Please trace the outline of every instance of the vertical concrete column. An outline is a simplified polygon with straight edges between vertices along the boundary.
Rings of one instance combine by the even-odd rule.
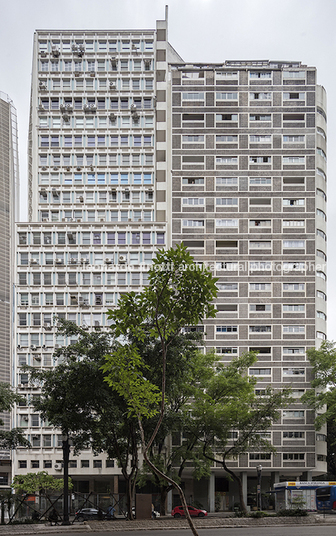
[[[271,485],[273,488],[273,484],[279,483],[280,479],[279,481],[279,473],[277,470],[276,472],[272,472],[271,475]]]
[[[172,490],[168,492],[167,497],[167,502],[166,513],[169,515],[171,513],[172,507]]]
[[[303,481],[312,481],[312,471],[306,471],[302,473],[302,477],[301,477]]]
[[[247,472],[243,471],[245,472],[241,472],[240,475],[242,483],[243,497],[246,506],[247,504]]]
[[[211,512],[215,512],[215,477],[214,473],[211,473],[208,486],[208,491],[209,511]]]

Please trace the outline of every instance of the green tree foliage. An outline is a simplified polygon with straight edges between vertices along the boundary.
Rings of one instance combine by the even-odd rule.
[[[307,351],[308,358],[312,367],[313,379],[311,383],[312,389],[308,390],[303,396],[301,400],[311,406],[317,413],[315,421],[317,430],[328,421],[332,421],[336,422],[336,351],[334,342],[327,341],[323,341],[319,349],[312,348]],[[326,410],[321,413],[320,409]]]
[[[42,492],[46,493],[56,491],[62,491],[64,486],[63,480],[56,478],[49,474],[45,471],[34,473],[28,473],[25,475],[16,475],[13,480],[11,486],[15,491],[17,493],[33,494],[37,494]],[[74,488],[71,480],[69,477],[69,489]]]
[[[58,333],[76,341],[68,345],[57,349],[54,355],[59,363],[53,370],[38,370],[29,368],[31,382],[41,384],[41,397],[34,402],[34,406],[49,423],[60,429],[65,436],[69,436],[72,447],[75,454],[83,448],[92,447],[95,452],[106,451],[110,459],[117,459],[126,483],[126,497],[128,516],[132,516],[132,504],[138,468],[139,435],[135,418],[127,415],[124,399],[110,389],[104,379],[101,367],[104,362],[104,356],[111,350],[113,342],[110,333],[97,331],[87,332],[73,323],[61,320],[58,326]]]
[[[107,358],[104,370],[108,384],[125,398],[129,412],[137,417],[140,431],[144,459],[157,476],[164,479],[178,490],[186,513],[189,524],[193,533],[197,533],[189,515],[183,491],[175,481],[157,467],[150,459],[149,452],[156,438],[164,418],[166,405],[167,356],[169,347],[185,326],[195,326],[206,317],[215,317],[215,308],[212,302],[217,293],[216,281],[209,270],[198,269],[184,245],[180,245],[167,251],[159,250],[149,273],[149,285],[139,294],[132,292],[121,297],[118,309],[110,312],[115,336],[119,338],[122,349],[111,353]],[[161,383],[160,388],[160,404],[158,404],[158,386],[149,381],[147,366],[137,344],[144,342],[148,335],[152,340],[152,344],[159,342]],[[144,419],[158,415],[156,425],[148,440],[145,435]],[[120,354],[124,354],[126,362],[120,367]],[[148,398],[145,396],[148,388]]]
[[[268,431],[274,421],[279,418],[280,409],[287,406],[291,401],[289,389],[278,390],[274,391],[270,388],[266,388],[263,396],[257,396],[255,392],[256,378],[248,375],[248,370],[257,360],[257,355],[251,352],[234,359],[228,364],[219,364],[205,389],[199,390],[192,405],[193,429],[192,433],[197,434],[199,440],[203,445],[203,457],[212,462],[220,463],[224,469],[238,483],[241,511],[247,511],[243,496],[242,483],[239,475],[228,466],[227,462],[249,451],[262,451],[271,452],[275,450],[269,441],[263,438],[263,432]]]
[[[10,430],[6,430],[0,429],[0,448],[5,449],[12,449],[18,446],[29,446],[29,443],[21,429],[14,428]],[[11,410],[15,404],[22,401],[22,397],[12,391],[10,384],[4,383],[0,383],[0,413],[7,412]],[[0,427],[4,426],[4,420],[0,417]]]

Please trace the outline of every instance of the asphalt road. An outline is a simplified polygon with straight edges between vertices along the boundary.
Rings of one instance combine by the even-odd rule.
[[[291,526],[282,526],[252,527],[248,526],[241,528],[227,527],[229,528],[198,529],[199,536],[286,536],[284,535],[306,536],[335,536],[335,526],[325,526],[321,525],[307,526],[293,525]],[[116,536],[136,536],[140,535],[157,536],[188,536],[192,534],[189,528],[178,530],[143,530],[121,531],[116,531]],[[96,536],[111,536],[112,531],[92,532],[87,530],[82,532],[75,532],[76,536],[88,536],[88,534],[93,534]],[[50,536],[50,533],[39,533],[39,536]]]

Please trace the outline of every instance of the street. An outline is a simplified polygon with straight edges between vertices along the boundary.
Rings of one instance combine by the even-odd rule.
[[[296,536],[314,536],[318,533],[319,536],[335,536],[335,526],[313,525],[314,526],[301,525],[279,526],[255,527],[247,526],[243,528],[236,528],[232,527],[224,528],[197,529],[200,536],[247,536],[278,536],[293,535],[294,532]],[[187,529],[173,530],[169,529],[165,530],[146,530],[116,531],[119,536],[130,536],[136,534],[150,534],[150,536],[187,536],[192,533],[188,527]],[[93,532],[98,536],[111,536],[111,531]],[[86,530],[82,532],[75,532],[76,536],[87,536],[89,531]],[[50,531],[43,534],[39,536],[50,536]],[[66,532],[62,531],[63,535]]]

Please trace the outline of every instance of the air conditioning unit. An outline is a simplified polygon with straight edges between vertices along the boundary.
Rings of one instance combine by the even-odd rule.
[[[58,48],[53,46],[52,49],[52,55],[55,57],[59,57],[60,53],[59,49]]]
[[[88,264],[89,262],[90,261],[86,258],[81,258],[80,261],[80,263],[84,264]]]
[[[60,104],[60,111],[63,112],[64,112],[66,108],[65,104]]]
[[[44,51],[40,51],[40,56],[44,58],[47,57],[47,53]]]
[[[59,197],[60,193],[59,191],[54,188],[52,190],[52,195],[56,197]]]
[[[37,265],[38,264],[38,260],[36,259],[31,259],[30,264],[33,265]]]
[[[52,328],[50,323],[44,323],[44,329],[49,330],[53,329]]]
[[[62,115],[64,121],[67,122],[69,121],[70,117],[68,114],[64,113],[63,116]]]
[[[100,327],[100,322],[99,321],[95,321],[94,324],[95,327]]]
[[[70,167],[68,167],[67,166],[66,171],[70,172]]]
[[[54,465],[54,469],[57,471],[62,471],[62,465],[59,463],[55,463]]]
[[[82,202],[80,203],[84,202],[84,197],[83,196],[79,196],[79,202]]]
[[[77,218],[76,222],[77,220],[77,224],[78,223],[82,221],[82,219],[81,218]]]
[[[78,171],[81,171],[82,168],[79,166],[75,169]]]
[[[116,83],[114,82],[110,82],[109,85],[110,90],[115,90],[116,88]]]
[[[105,219],[104,218],[100,218],[100,222],[105,222]]]
[[[66,218],[62,218],[62,222],[66,222]]]
[[[73,110],[72,105],[70,103],[66,103],[68,104],[65,104],[65,108],[67,112],[72,112]]]
[[[81,71],[76,71],[74,74],[75,77],[79,77],[82,73]]]
[[[124,255],[119,255],[118,259],[120,263],[125,263],[126,261],[126,256]]]
[[[34,356],[34,359],[37,361],[41,361],[41,355],[38,355]]]
[[[48,218],[42,218],[42,222],[48,222]]]
[[[117,117],[114,113],[111,113],[109,116],[110,121],[112,122],[116,121]]]
[[[47,85],[45,83],[41,82],[39,84],[39,89],[42,90],[47,90]]]
[[[91,73],[90,71],[90,76],[93,77],[95,77],[95,73],[93,70]]]
[[[37,350],[37,346],[36,345],[32,345],[31,348],[32,351],[36,351]]]
[[[134,112],[138,109],[137,108],[136,104],[132,103],[130,107],[131,111]]]
[[[83,110],[86,111],[88,111],[90,109],[88,104],[84,104],[83,106]]]
[[[75,258],[70,258],[70,264],[77,264],[77,259]]]
[[[89,328],[89,326],[85,325],[83,325],[82,328],[84,330],[88,330]]]
[[[41,169],[43,170],[41,171],[46,171],[47,169],[46,165],[45,167],[44,165]]]
[[[112,259],[108,258],[106,258],[105,261],[106,264],[113,264],[113,263]]]

